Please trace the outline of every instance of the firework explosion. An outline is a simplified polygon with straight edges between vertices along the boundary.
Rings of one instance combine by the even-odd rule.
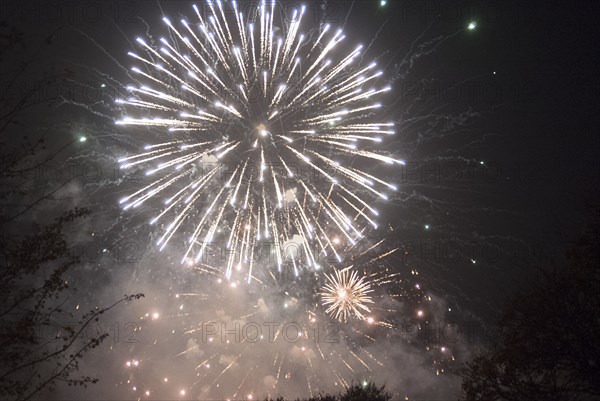
[[[373,291],[364,277],[359,277],[357,271],[351,271],[347,268],[340,271],[335,271],[333,275],[326,275],[328,283],[324,286],[322,294],[323,304],[329,306],[326,312],[331,314],[335,319],[344,322],[352,315],[365,320],[364,312],[371,312],[366,304],[374,303],[368,294]]]
[[[152,397],[249,397],[259,394],[318,394],[321,390],[377,378],[391,357],[375,339],[405,338],[403,314],[413,328],[430,317],[422,304],[430,300],[412,277],[404,277],[384,260],[399,248],[383,251],[382,240],[364,250],[367,229],[377,228],[375,199],[386,199],[395,186],[373,175],[374,161],[390,165],[404,163],[378,149],[385,136],[394,134],[393,122],[382,122],[376,98],[389,90],[374,62],[363,62],[363,47],[345,48],[343,32],[327,25],[302,33],[304,6],[285,16],[274,2],[262,2],[255,13],[243,14],[235,3],[207,2],[204,11],[195,6],[196,22],[164,20],[169,34],[155,42],[151,36],[136,39],[142,52],[128,54],[139,63],[130,70],[140,78],[135,86],[129,86],[130,96],[115,101],[125,114],[117,125],[161,138],[144,147],[144,151],[118,160],[123,169],[139,166],[145,168],[149,181],[119,202],[126,211],[147,204],[161,209],[149,222],[163,228],[157,246],[162,251],[178,231],[188,239],[177,259],[203,275],[201,281],[190,277],[170,291],[165,304],[139,316],[154,333],[165,323],[160,349],[181,350],[168,358],[171,362],[153,361],[157,339],[150,348],[131,348],[125,361],[126,377],[120,384]],[[434,367],[452,356],[444,349],[426,348],[435,352]],[[313,272],[324,269],[328,274],[299,274],[303,269]],[[225,244],[225,250],[214,254],[217,243]],[[172,375],[186,365],[176,383]],[[332,372],[331,378],[320,375],[322,371]]]
[[[128,53],[140,64],[131,70],[140,77],[139,87],[129,86],[131,97],[116,100],[126,110],[136,111],[116,122],[120,125],[149,129],[158,128],[169,139],[145,147],[144,152],[119,159],[121,167],[150,166],[145,174],[156,179],[120,201],[124,209],[136,208],[148,201],[160,197],[164,205],[161,212],[151,219],[151,224],[163,224],[164,231],[156,243],[162,251],[179,228],[189,236],[181,263],[198,263],[212,243],[219,241],[226,243],[228,258],[222,269],[229,280],[235,270],[250,283],[253,277],[253,256],[261,241],[273,241],[277,269],[281,272],[286,253],[285,245],[298,237],[306,258],[297,264],[293,257],[293,272],[297,277],[301,266],[316,270],[320,269],[319,256],[331,255],[341,262],[340,249],[344,244],[356,244],[368,226],[376,227],[377,210],[372,206],[373,197],[387,199],[386,191],[394,191],[396,187],[355,166],[356,162],[404,163],[374,149],[385,135],[394,134],[393,123],[377,121],[375,113],[382,105],[372,100],[391,87],[374,87],[382,75],[375,63],[361,64],[362,45],[348,52],[340,49],[345,36],[328,25],[304,35],[301,30],[305,7],[295,10],[291,16],[281,15],[274,1],[260,4],[255,15],[244,15],[232,1],[235,18],[226,18],[223,3],[207,2],[212,14],[206,19],[195,5],[197,22],[182,20],[176,25],[167,18],[163,19],[169,30],[169,39],[162,37],[158,48],[144,38],[136,39],[144,53]]]

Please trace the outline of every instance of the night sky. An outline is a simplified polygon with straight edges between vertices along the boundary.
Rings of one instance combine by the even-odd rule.
[[[282,2],[281,7],[290,10],[306,3],[301,33],[329,23],[333,29],[343,28],[345,39],[332,58],[338,62],[360,43],[364,45],[360,66],[375,60],[383,73],[373,87],[392,87],[376,99],[383,104],[373,122],[394,121],[395,134],[385,138],[379,150],[406,163],[393,165],[347,156],[341,161],[399,187],[386,200],[366,198],[379,212],[377,229],[368,228],[356,246],[344,241],[339,247],[343,262],[327,260],[321,273],[304,265],[297,276],[288,271],[279,273],[273,261],[255,264],[256,281],[225,277],[226,259],[181,265],[187,238],[220,188],[208,193],[161,252],[155,244],[169,224],[149,225],[149,220],[164,210],[161,201],[149,201],[129,211],[118,201],[151,183],[143,168],[121,169],[117,160],[144,152],[144,146],[165,142],[166,128],[115,125],[131,111],[114,102],[128,95],[125,87],[132,83],[130,67],[141,64],[126,53],[145,55],[135,38],[157,38],[168,33],[162,18],[195,20],[191,1],[91,1],[19,2],[10,0],[0,5],[1,30],[22,35],[3,55],[1,87],[5,107],[32,89],[41,103],[22,113],[19,124],[3,132],[7,149],[20,143],[26,131],[29,137],[46,136],[46,156],[65,146],[28,181],[28,199],[58,188],[52,199],[35,207],[24,218],[25,224],[42,223],[72,207],[89,207],[90,217],[69,227],[68,237],[83,262],[68,274],[72,292],[67,304],[73,311],[109,304],[125,294],[144,293],[145,297],[114,309],[98,323],[110,337],[82,361],[81,370],[101,380],[87,389],[59,388],[43,396],[52,399],[259,399],[269,396],[303,397],[323,392],[339,392],[346,383],[372,381],[387,385],[398,399],[456,399],[461,381],[449,371],[471,357],[487,340],[484,329],[494,324],[503,300],[548,268],[559,264],[569,243],[580,233],[598,204],[598,50],[594,35],[599,6],[595,3],[560,4],[501,1],[376,1]],[[222,341],[221,333],[206,336],[206,322],[233,325],[319,321],[333,323],[340,335],[335,342],[305,338],[295,341],[256,342]],[[372,283],[372,307],[367,315],[340,322],[327,313],[320,296],[325,273],[351,266]],[[461,332],[455,336],[424,335],[442,327]],[[226,230],[233,222],[233,211],[225,212],[218,229]],[[61,78],[37,86],[36,81],[56,73]],[[303,240],[296,229],[286,242]],[[333,152],[324,141],[319,146],[327,155]]]

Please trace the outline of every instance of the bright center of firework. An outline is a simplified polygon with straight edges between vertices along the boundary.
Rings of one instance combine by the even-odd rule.
[[[150,181],[120,201],[124,209],[136,208],[157,198],[163,209],[149,221],[165,229],[157,244],[162,251],[178,230],[185,233],[183,263],[199,262],[207,250],[207,244],[226,243],[228,259],[224,264],[224,274],[228,280],[234,274],[245,274],[248,282],[252,279],[253,253],[260,248],[259,241],[273,242],[278,272],[287,264],[297,276],[301,268],[318,270],[317,256],[333,254],[341,262],[340,248],[354,244],[363,237],[367,225],[377,227],[373,198],[388,199],[388,193],[397,187],[373,175],[372,161],[396,164],[404,163],[376,150],[383,136],[395,134],[393,122],[382,122],[376,118],[382,105],[376,101],[377,96],[390,90],[382,81],[382,71],[377,71],[375,62],[366,61],[362,45],[352,48],[345,46],[343,32],[328,25],[318,28],[301,26],[306,7],[295,9],[291,18],[283,21],[277,3],[262,1],[252,21],[231,2],[236,12],[229,13],[221,9],[226,2],[207,2],[212,14],[208,20],[195,8],[197,21],[176,23],[164,17],[167,35],[156,41],[137,37],[140,53],[129,52],[136,65],[131,70],[140,80],[127,88],[131,93],[115,102],[132,114],[124,116],[117,124],[142,127],[140,134],[147,138],[148,130],[164,136],[164,140],[145,147],[143,152],[120,159],[121,167],[145,166]],[[308,257],[290,261],[283,246],[292,242]]]
[[[267,137],[269,133],[265,125],[261,123],[261,124],[258,125],[256,129],[260,136],[263,137]]]

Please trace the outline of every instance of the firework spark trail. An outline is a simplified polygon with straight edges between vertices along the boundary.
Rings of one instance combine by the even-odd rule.
[[[115,100],[129,114],[116,122],[121,126],[165,130],[169,140],[145,147],[144,152],[119,159],[123,168],[148,165],[147,176],[157,175],[156,180],[121,200],[124,208],[137,207],[148,200],[162,197],[166,207],[150,221],[166,228],[158,244],[162,250],[178,230],[191,231],[182,263],[201,260],[208,243],[225,236],[230,256],[225,268],[228,280],[235,271],[250,281],[252,277],[252,255],[260,240],[273,239],[280,272],[283,244],[295,235],[300,235],[303,247],[308,250],[313,241],[323,255],[329,249],[341,260],[333,238],[340,235],[353,245],[363,236],[362,225],[376,226],[377,211],[371,206],[373,197],[388,199],[387,191],[396,191],[396,186],[355,167],[344,166],[343,160],[380,161],[391,165],[404,162],[374,150],[384,136],[394,134],[392,122],[379,122],[373,118],[381,104],[371,99],[390,90],[389,86],[369,87],[383,75],[374,62],[362,67],[358,58],[364,56],[361,45],[340,57],[336,55],[345,37],[342,31],[323,27],[311,44],[301,30],[305,6],[295,10],[286,30],[284,18],[276,18],[276,4],[261,2],[255,24],[232,3],[236,18],[226,18],[222,2],[208,2],[212,15],[206,19],[194,5],[198,23],[182,19],[180,26],[164,17],[170,38],[161,37],[158,48],[151,47],[144,38],[137,38],[141,53],[129,52],[132,58],[141,64],[130,69],[139,79],[139,87],[129,86],[131,97]],[[298,266],[294,262],[294,274],[299,275],[299,267],[318,268],[315,255],[308,251],[308,257]],[[222,185],[218,171],[228,167],[226,185]],[[320,190],[317,175],[325,177],[327,191]],[[210,162],[213,168],[198,172]]]

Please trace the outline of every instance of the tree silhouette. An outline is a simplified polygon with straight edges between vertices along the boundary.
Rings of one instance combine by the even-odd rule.
[[[296,399],[296,401],[388,401],[392,398],[392,394],[385,389],[385,385],[378,387],[372,382],[368,382],[361,384],[356,384],[352,383],[346,390],[344,393],[339,393],[338,395],[320,394],[314,397],[303,399]],[[276,399],[272,399],[267,397],[264,401],[285,401],[284,397],[279,397]]]
[[[0,26],[0,75],[4,81],[0,111],[0,319],[0,400],[27,400],[39,395],[42,390],[52,389],[59,383],[85,386],[98,380],[88,376],[76,376],[80,361],[91,350],[97,347],[108,337],[108,333],[91,329],[104,313],[121,303],[141,298],[144,294],[126,295],[107,307],[96,307],[85,312],[73,313],[74,308],[66,309],[72,290],[69,285],[69,272],[80,263],[64,235],[68,226],[90,214],[87,209],[77,208],[57,213],[58,217],[52,219],[53,208],[48,203],[65,183],[50,191],[38,192],[32,182],[33,172],[41,168],[72,143],[67,144],[57,151],[45,153],[44,137],[36,134],[39,127],[22,115],[47,102],[36,95],[36,89],[54,80],[64,78],[66,73],[52,73],[42,77],[25,91],[18,90],[21,82],[27,79],[26,69],[36,61],[36,54],[20,57],[19,49],[28,48],[21,32],[6,26]],[[40,46],[51,43],[52,34]],[[35,222],[42,216],[46,222]]]
[[[513,298],[506,308],[499,323],[500,329],[494,339],[492,347],[476,357],[461,371],[463,399],[469,401],[501,401],[596,400],[600,399],[600,252],[598,227],[594,227],[568,249],[566,266],[548,272],[537,282]]]

